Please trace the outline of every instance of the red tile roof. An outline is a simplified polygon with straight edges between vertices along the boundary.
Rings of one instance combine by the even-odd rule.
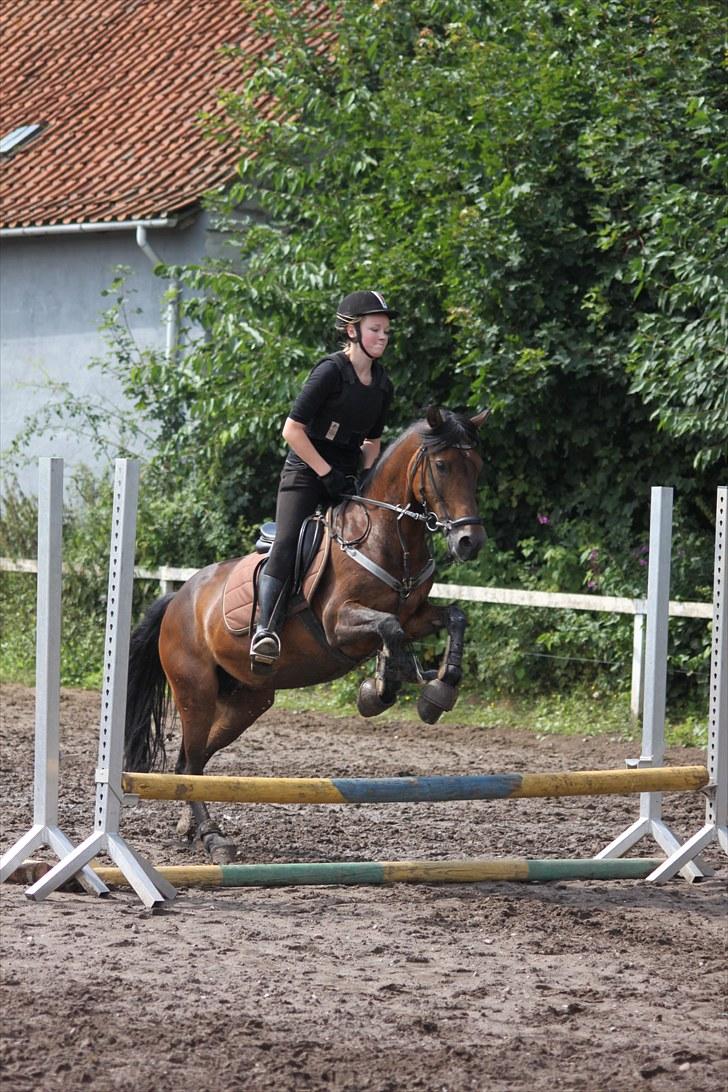
[[[253,64],[265,46],[239,0],[43,0],[16,0],[6,7],[0,73],[1,137],[24,124],[46,122],[43,132],[0,161],[0,220],[5,228],[96,221],[158,218],[194,205],[205,191],[230,181],[240,150],[232,143],[219,144],[205,137],[198,120],[200,110],[215,110],[218,90],[244,87],[245,62],[220,55],[222,44],[240,44]],[[323,18],[325,5],[312,5],[317,19]]]

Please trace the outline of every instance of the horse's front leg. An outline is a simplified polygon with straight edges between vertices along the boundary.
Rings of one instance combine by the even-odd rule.
[[[464,649],[464,637],[467,621],[465,613],[454,603],[444,607],[436,607],[426,602],[408,622],[406,632],[408,638],[415,639],[424,637],[443,628],[447,629],[447,643],[436,677],[425,683],[418,699],[418,712],[421,719],[427,723],[435,723],[443,713],[452,709],[457,698],[458,687],[462,677],[462,664]]]
[[[411,656],[408,652],[405,632],[395,615],[348,602],[338,613],[334,633],[338,647],[356,645],[364,639],[375,637],[382,646],[377,654],[375,676],[363,681],[360,687],[357,704],[361,716],[370,717],[380,714],[393,704],[401,687],[402,679],[409,675]]]
[[[383,649],[377,655],[375,673],[373,677],[365,679],[360,685],[357,701],[357,707],[360,714],[365,717],[370,717],[378,715],[394,704],[401,687],[404,673],[402,667],[401,659],[394,660],[390,653]]]

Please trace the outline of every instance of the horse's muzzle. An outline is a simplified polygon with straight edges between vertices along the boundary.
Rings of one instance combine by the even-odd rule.
[[[483,527],[477,524],[473,524],[454,529],[446,536],[450,553],[453,558],[462,561],[469,561],[476,557],[484,544],[486,537]]]

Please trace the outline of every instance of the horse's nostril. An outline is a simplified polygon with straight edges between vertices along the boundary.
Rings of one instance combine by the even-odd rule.
[[[460,559],[465,561],[472,560],[479,553],[484,541],[485,536],[477,532],[462,535],[457,542],[455,550],[456,554]]]

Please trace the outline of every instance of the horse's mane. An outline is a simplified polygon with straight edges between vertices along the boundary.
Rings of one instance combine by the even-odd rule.
[[[439,451],[455,447],[476,447],[478,440],[478,430],[467,413],[459,413],[442,408],[439,412],[442,422],[436,426],[431,426],[427,420],[416,423],[414,427],[419,433],[422,439],[423,446],[429,451]]]
[[[478,440],[478,430],[467,413],[461,413],[441,408],[439,410],[440,423],[434,426],[430,425],[427,419],[419,420],[408,427],[390,444],[365,478],[365,487],[371,486],[379,473],[397,454],[402,446],[415,434],[427,452],[434,452],[456,447],[476,447]]]

